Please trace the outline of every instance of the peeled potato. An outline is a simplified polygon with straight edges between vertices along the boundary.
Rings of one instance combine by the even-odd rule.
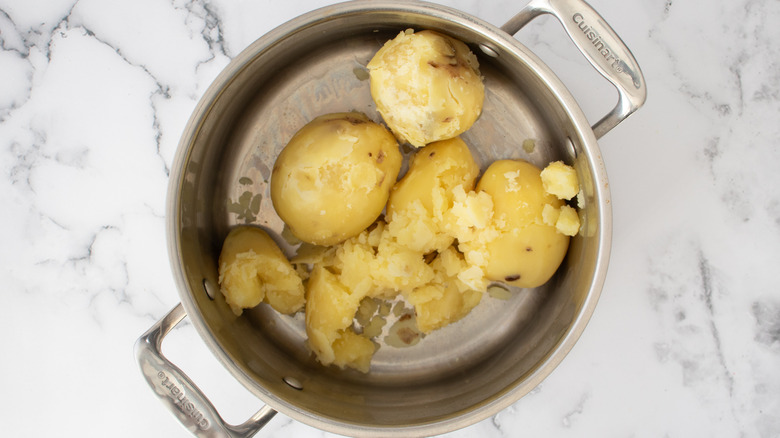
[[[299,130],[285,147],[275,162],[271,179],[271,198],[277,213],[297,238],[305,242],[320,245],[331,245],[345,240],[362,232],[381,214],[401,166],[402,158],[396,141],[392,134],[380,125],[371,121],[364,114],[352,112],[330,114],[318,117]]]
[[[265,301],[280,313],[292,314],[303,308],[305,300],[303,283],[292,266],[272,238],[259,227],[236,227],[230,231],[223,244],[219,259],[219,277],[220,289],[228,304],[236,315],[240,315],[244,309],[254,307]]]
[[[476,57],[463,42],[442,34],[428,30],[415,33],[408,29],[389,41],[379,50],[368,64],[371,93],[380,113],[389,127],[398,138],[419,148],[433,142],[455,137],[470,128],[480,115],[484,99],[484,86],[480,75],[478,61]]]
[[[544,190],[540,174],[541,170],[530,163],[520,160],[499,160],[490,165],[477,185],[477,190],[485,192],[492,196],[494,205],[494,215],[493,219],[500,236],[489,243],[487,249],[489,255],[486,270],[486,277],[491,280],[504,282],[511,285],[527,288],[536,287],[548,281],[558,268],[568,249],[569,237],[558,232],[555,226],[545,223],[543,215],[546,204],[558,209],[563,205],[563,201]]]

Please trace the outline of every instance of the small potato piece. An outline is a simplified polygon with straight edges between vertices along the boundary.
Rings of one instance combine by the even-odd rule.
[[[544,189],[548,193],[555,195],[560,199],[570,200],[579,193],[579,185],[576,170],[572,167],[565,164],[561,161],[556,161],[551,163],[541,171],[541,177]]]
[[[470,128],[480,115],[484,99],[484,86],[480,75],[478,60],[464,43],[448,36],[428,30],[415,33],[408,29],[389,41],[379,50],[368,64],[371,93],[380,113],[389,127],[401,141],[406,141],[419,148],[433,142],[455,137]]]
[[[315,265],[307,284],[306,319],[306,328],[309,345],[322,365],[335,365],[341,368],[349,367],[368,373],[371,358],[375,349],[374,345],[368,338],[354,333],[351,327],[355,315],[363,296],[351,292],[338,281],[337,277],[322,266]]]
[[[401,166],[402,157],[395,139],[389,131],[359,112],[329,114],[315,118],[295,134],[276,160],[271,176],[271,198],[277,213],[288,226],[293,234],[302,241],[318,245],[330,245],[341,242],[358,234],[370,225],[381,214]]]
[[[558,210],[564,203],[555,196],[545,192],[540,175],[541,171],[535,166],[523,160],[501,160],[495,162],[487,169],[477,185],[477,190],[486,192],[492,196],[494,204],[494,222],[501,235],[487,244],[489,259],[486,269],[486,276],[489,280],[501,281],[514,286],[529,288],[538,286],[548,281],[558,268],[568,249],[569,237],[558,232],[554,225],[546,224],[542,215],[546,204]]]
[[[301,279],[275,242],[260,228],[246,226],[234,228],[225,239],[219,259],[219,277],[220,289],[230,307],[236,315],[240,315],[243,309],[254,307],[264,301],[280,313],[292,314],[303,308],[305,294]]]
[[[573,236],[578,233],[580,226],[580,220],[577,211],[573,208],[567,205],[563,205],[560,210],[560,214],[557,219],[555,225],[557,230],[564,235]]]

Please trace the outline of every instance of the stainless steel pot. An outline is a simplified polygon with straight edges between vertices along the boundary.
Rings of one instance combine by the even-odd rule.
[[[643,77],[630,51],[597,13],[581,0],[534,0],[501,28],[447,7],[414,1],[358,1],[329,6],[298,17],[263,36],[234,59],[205,93],[185,129],[171,173],[167,222],[171,263],[182,302],[136,342],[136,353],[143,375],[158,396],[191,432],[199,437],[251,436],[278,411],[307,424],[331,432],[355,436],[418,436],[439,434],[461,428],[496,414],[530,391],[556,367],[578,339],[594,309],[605,278],[611,243],[611,209],[606,175],[596,140],[642,105],[646,95]],[[217,290],[217,259],[224,236],[236,224],[253,223],[279,234],[283,225],[271,206],[268,184],[274,159],[295,131],[313,118],[328,112],[359,110],[380,121],[370,97],[365,65],[385,40],[407,28],[440,30],[469,44],[479,57],[487,92],[482,116],[464,136],[483,168],[498,158],[524,158],[540,166],[559,159],[576,166],[585,196],[583,233],[572,239],[568,255],[556,275],[542,288],[515,291],[507,302],[487,297],[468,317],[429,336],[416,346],[404,349],[380,348],[368,374],[321,367],[306,349],[302,316],[280,316],[262,304],[236,319]],[[549,68],[511,36],[540,14],[553,14],[591,64],[620,91],[615,109],[592,127],[568,91]],[[209,401],[180,369],[166,360],[159,348],[163,337],[187,315],[211,351],[233,376],[267,405],[239,427],[226,424]],[[525,139],[534,139],[535,147],[530,153],[520,146]],[[285,251],[293,250],[279,238]]]

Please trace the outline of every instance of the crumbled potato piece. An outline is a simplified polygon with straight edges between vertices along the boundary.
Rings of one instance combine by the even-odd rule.
[[[560,216],[561,210],[557,208],[550,204],[546,204],[543,206],[542,215],[543,221],[546,225],[555,226],[557,221]]]
[[[372,277],[380,289],[390,289],[396,291],[418,287],[430,281],[434,275],[433,269],[425,261],[423,253],[412,250],[396,242],[387,234],[385,239],[379,245],[376,256],[368,266]],[[365,264],[361,269],[365,271]]]
[[[561,161],[555,161],[546,166],[541,172],[541,176],[543,187],[546,192],[556,196],[560,199],[570,200],[576,196],[579,192],[579,185],[576,170],[572,167],[565,164]]]
[[[395,137],[384,128],[359,112],[329,114],[315,118],[296,133],[277,158],[271,176],[271,198],[276,211],[295,237],[305,242],[321,245],[332,245],[358,234],[376,220],[384,208],[401,166],[402,158]]]
[[[308,281],[306,308],[306,328],[309,346],[323,365],[335,365],[341,368],[349,367],[368,373],[371,358],[375,350],[375,346],[367,337],[356,334],[352,329],[353,318],[363,297],[358,293],[353,293],[338,281],[337,277],[322,266],[315,266]]]
[[[236,315],[241,315],[243,309],[255,307],[262,302],[267,302],[273,308],[281,313],[292,314],[304,307],[304,288],[300,277],[274,241],[260,228],[244,226],[232,229],[224,241],[219,260],[219,279],[220,289],[226,301]]]
[[[481,113],[484,97],[484,89],[477,58],[463,42],[437,32],[427,30],[415,33],[410,28],[385,43],[368,64],[371,94],[383,119],[398,138],[419,148],[433,142],[455,137],[469,129]]]
[[[456,187],[453,191],[454,200],[452,208],[445,214],[445,229],[458,240],[458,249],[463,253],[468,264],[482,269],[486,268],[489,259],[489,255],[486,249],[486,244],[500,236],[494,220],[494,209],[492,196],[484,191],[472,191],[467,193],[460,187]]]
[[[567,205],[563,205],[560,210],[560,214],[555,224],[556,229],[561,233],[568,236],[573,236],[578,233],[580,226],[580,220],[577,211],[573,208]]]
[[[463,257],[451,246],[434,260],[433,265],[437,279],[425,285],[405,293],[405,297],[414,307],[419,330],[426,334],[459,320],[471,311],[481,301],[482,291],[471,287],[468,281],[462,281],[460,275],[469,270]],[[483,277],[480,269],[478,276]]]

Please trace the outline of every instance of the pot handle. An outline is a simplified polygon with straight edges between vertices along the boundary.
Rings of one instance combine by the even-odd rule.
[[[512,36],[537,16],[549,13],[558,19],[575,45],[597,71],[617,88],[620,98],[615,108],[592,127],[596,138],[600,138],[643,105],[646,99],[646,87],[643,75],[633,55],[620,38],[599,14],[583,0],[532,0],[527,6],[500,28]]]
[[[187,314],[180,303],[136,341],[134,349],[142,374],[157,396],[178,419],[186,429],[198,438],[248,438],[254,436],[277,412],[268,406],[262,408],[243,424],[235,426],[227,424],[220,416],[212,404],[186,374],[165,358],[161,351],[162,340]]]

